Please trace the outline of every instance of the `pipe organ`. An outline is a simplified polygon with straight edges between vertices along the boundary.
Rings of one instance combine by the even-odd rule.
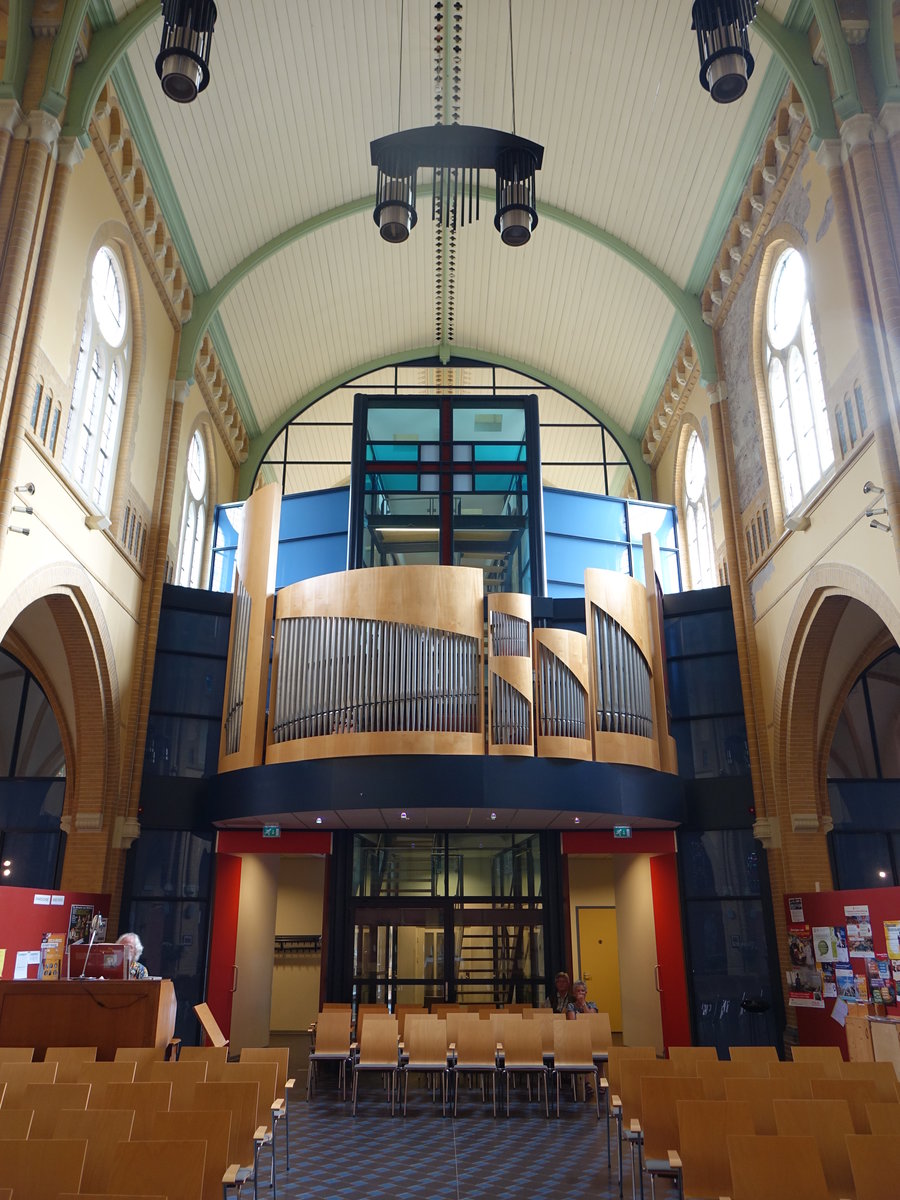
[[[414,566],[364,569],[307,579],[279,592],[274,630],[265,760],[270,763],[343,756],[402,754],[480,754],[549,757],[627,763],[675,772],[676,757],[666,718],[661,608],[657,591],[623,574],[589,569],[585,573],[585,634],[555,627],[532,630],[531,596],[517,594],[489,594],[485,628],[483,572],[471,568]],[[268,675],[269,619],[262,561],[252,562],[239,551],[219,770],[252,764],[252,733],[262,716]],[[252,529],[254,497],[248,502],[242,549]],[[645,562],[652,563],[652,547],[645,545]]]

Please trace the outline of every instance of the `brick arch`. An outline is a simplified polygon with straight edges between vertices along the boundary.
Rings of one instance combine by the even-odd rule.
[[[41,568],[22,582],[0,610],[0,645],[7,647],[31,669],[46,692],[63,735],[67,764],[67,780],[63,822],[67,832],[83,835],[69,841],[64,865],[63,886],[101,891],[109,869],[108,852],[112,830],[121,805],[120,695],[111,638],[95,589],[88,575],[78,564],[59,562]],[[23,616],[41,605],[58,632],[63,648],[62,661],[47,657],[28,635]],[[65,719],[62,697],[70,689],[74,720]],[[77,851],[70,863],[70,851]]]
[[[776,795],[783,832],[807,827],[815,819],[820,829],[829,828],[830,816],[826,782],[826,754],[840,709],[830,704],[821,736],[819,730],[819,709],[826,659],[848,605],[855,602],[870,610],[883,624],[884,630],[860,648],[837,694],[845,698],[864,658],[892,643],[900,645],[900,608],[871,578],[859,570],[843,564],[825,564],[810,572],[799,594],[786,631],[776,685],[773,731]]]

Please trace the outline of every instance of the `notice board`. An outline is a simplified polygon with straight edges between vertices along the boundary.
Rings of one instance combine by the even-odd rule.
[[[109,916],[110,894],[55,891],[14,887],[0,887],[0,955],[3,959],[0,977],[4,980],[14,980],[17,959],[21,952],[39,952],[44,935],[48,933],[63,935],[63,948],[67,944],[71,923],[74,936],[83,933],[86,921],[89,938],[91,915]],[[36,979],[38,975],[38,963],[33,961],[25,967],[28,979]],[[65,956],[61,972],[65,974]]]
[[[786,894],[784,898],[785,914],[789,926],[797,924],[797,915],[802,907],[802,922],[811,927],[846,927],[849,919],[844,909],[854,906],[867,906],[871,925],[873,950],[876,955],[888,953],[884,922],[900,921],[900,887]],[[835,1045],[840,1047],[845,1058],[849,1058],[845,1030],[832,1016],[836,1000],[827,996],[824,1009],[800,1007],[796,1009],[800,1045]],[[865,960],[852,957],[849,964],[860,972],[865,972]],[[900,1016],[900,1005],[887,1005],[884,1010],[889,1016]],[[861,1011],[875,1012],[874,1008],[858,1005]]]

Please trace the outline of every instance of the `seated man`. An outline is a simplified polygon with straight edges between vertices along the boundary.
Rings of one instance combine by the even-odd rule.
[[[129,977],[134,980],[139,980],[149,978],[149,970],[139,961],[143,952],[143,946],[137,934],[133,932],[128,932],[121,935],[117,940],[117,944],[125,946],[130,958]]]

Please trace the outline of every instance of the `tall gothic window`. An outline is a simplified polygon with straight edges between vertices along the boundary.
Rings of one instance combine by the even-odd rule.
[[[185,498],[183,510],[178,564],[176,581],[180,586],[199,587],[202,567],[208,505],[208,474],[206,453],[201,435],[198,429],[192,436],[187,455]]]
[[[115,252],[110,246],[102,246],[93,259],[89,298],[81,338],[63,454],[63,466],[76,484],[99,510],[108,511],[123,412],[130,358],[130,325],[123,269]]]
[[[765,315],[765,362],[772,419],[785,515],[792,513],[814,489],[833,464],[834,456],[816,340],[812,324],[806,267],[803,257],[795,248],[789,246],[776,262],[768,292]]]
[[[715,587],[717,582],[715,568],[707,480],[706,458],[700,435],[694,430],[690,435],[685,452],[684,469],[683,509],[686,528],[691,584],[693,588]]]

